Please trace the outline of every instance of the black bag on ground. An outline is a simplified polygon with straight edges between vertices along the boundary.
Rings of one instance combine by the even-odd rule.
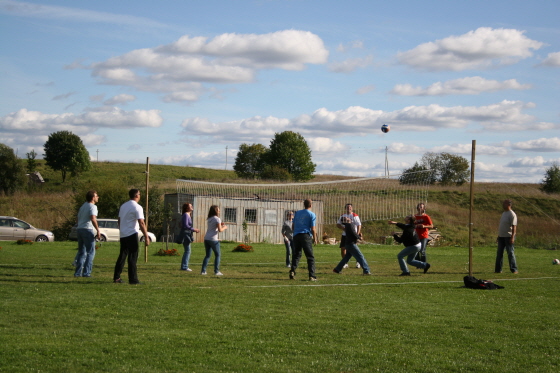
[[[473,289],[493,290],[496,289],[503,289],[504,287],[496,284],[491,281],[487,280],[477,279],[473,276],[466,276],[465,275],[464,280],[465,287]]]

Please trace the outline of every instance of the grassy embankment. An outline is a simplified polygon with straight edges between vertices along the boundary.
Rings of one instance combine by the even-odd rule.
[[[126,187],[145,188],[145,164],[116,163],[106,162],[94,163],[92,170],[84,174],[78,179],[70,179],[62,184],[60,173],[54,172],[45,166],[43,161],[38,161],[39,165],[38,169],[47,181],[42,187],[28,192],[20,192],[13,196],[0,196],[0,214],[16,216],[40,228],[49,229],[73,217],[74,195],[90,188],[102,189],[108,185],[123,185],[123,195],[126,196]],[[560,226],[560,196],[542,193],[536,184],[475,183],[473,238],[474,245],[491,245],[495,240],[495,234],[501,210],[501,201],[506,198],[514,199],[514,208],[519,218],[517,246],[549,249],[560,247],[560,240],[557,233]],[[441,245],[468,245],[468,231],[470,196],[470,185],[460,186],[430,186],[428,200],[428,212],[442,235]],[[162,194],[175,192],[175,179],[188,179],[227,182],[246,182],[237,178],[232,171],[163,165],[150,165],[150,187]],[[364,231],[367,241],[378,242],[380,237],[389,233],[385,222],[369,222],[364,224]],[[322,181],[344,179],[340,176],[317,175],[313,181]]]

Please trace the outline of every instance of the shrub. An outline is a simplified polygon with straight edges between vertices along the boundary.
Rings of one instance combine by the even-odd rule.
[[[244,244],[240,244],[231,251],[236,252],[252,252],[254,251],[252,246]]]

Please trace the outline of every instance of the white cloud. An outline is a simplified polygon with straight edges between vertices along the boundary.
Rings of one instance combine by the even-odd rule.
[[[425,148],[414,145],[407,144],[401,143],[392,143],[387,149],[389,153],[408,154],[417,154],[426,152]]]
[[[120,94],[104,101],[104,105],[108,105],[110,106],[112,105],[125,104],[133,101],[137,98],[133,95],[125,94]]]
[[[348,149],[348,146],[341,143],[337,141],[336,142],[329,138],[321,137],[315,138],[310,138],[306,140],[312,152],[323,152],[331,154],[334,153],[339,153],[344,151]]]
[[[545,164],[545,160],[542,156],[539,156],[535,157],[525,157],[516,159],[512,161],[507,164],[507,167],[541,167]]]
[[[495,80],[488,80],[478,76],[452,80],[445,82],[437,82],[425,88],[419,87],[414,87],[410,84],[397,84],[389,93],[405,96],[426,96],[459,95],[474,95],[486,92],[493,92],[503,90],[522,90],[531,88],[530,84],[519,84],[515,78],[500,82]]]
[[[198,117],[185,119],[181,125],[183,129],[181,133],[188,136],[214,136],[221,139],[256,142],[267,142],[273,137],[276,132],[282,132],[289,129],[290,121],[286,119],[271,117],[265,117],[255,116],[255,117],[234,121],[214,123],[205,118]]]
[[[307,64],[325,64],[328,57],[328,52],[320,38],[311,32],[295,30],[285,30],[266,34],[221,34],[209,40],[205,37],[196,37],[184,36],[174,43],[153,48],[138,49],[91,65],[92,75],[105,84],[130,87],[143,91],[166,93],[164,101],[168,102],[197,100],[203,92],[203,83],[227,84],[232,83],[248,83],[253,81],[258,70],[265,69],[303,70]]]
[[[499,103],[477,107],[465,107],[461,106],[445,107],[434,104],[426,106],[411,106],[391,112],[387,112],[355,106],[333,112],[323,107],[310,114],[304,114],[292,119],[257,116],[241,120],[226,122],[212,122],[205,118],[198,117],[185,119],[182,124],[183,134],[191,136],[213,136],[221,141],[233,139],[241,141],[266,141],[274,136],[274,133],[289,130],[296,131],[307,137],[323,137],[328,138],[350,136],[361,136],[372,133],[382,135],[380,128],[382,124],[391,124],[391,131],[434,131],[438,129],[467,127],[471,123],[476,123],[489,130],[527,130],[544,126],[540,123],[535,123],[532,116],[522,113],[525,109],[535,107],[530,103],[505,100]],[[489,148],[489,154],[501,154],[498,150]],[[550,123],[546,128],[557,126]]]
[[[353,58],[338,62],[334,62],[330,63],[328,67],[329,71],[337,73],[347,73],[352,72],[360,68],[364,68],[372,64],[373,60],[373,56],[368,56],[363,58]]]
[[[528,151],[551,152],[556,152],[560,151],[560,138],[556,137],[552,138],[542,138],[534,140],[531,140],[523,142],[519,142],[512,144],[512,148],[514,149]]]
[[[553,53],[549,53],[547,57],[545,58],[541,64],[541,65],[555,67],[560,67],[560,52],[555,52]]]
[[[467,144],[456,144],[440,146],[437,146],[430,149],[431,152],[440,153],[444,152],[446,153],[457,154],[470,155],[472,152],[472,143]],[[503,156],[508,154],[508,149],[504,147],[498,146],[479,145],[476,146],[476,155],[496,155]]]
[[[337,51],[343,53],[347,51],[349,49],[363,49],[363,42],[359,40],[355,40],[357,41],[352,41],[346,44],[339,44],[337,48]]]
[[[532,51],[541,48],[544,44],[526,37],[523,31],[512,29],[494,29],[487,27],[482,27],[459,36],[452,36],[433,42],[424,43],[409,51],[398,53],[397,57],[400,63],[419,69],[434,71],[442,71],[446,70],[457,71],[489,67],[493,65],[510,64],[533,55]]]
[[[367,85],[360,88],[355,92],[360,95],[366,94],[375,90],[375,85]]]
[[[101,127],[116,128],[160,127],[163,121],[158,110],[142,110],[124,111],[118,108],[106,107],[96,108],[76,116],[72,113],[54,114],[47,114],[37,111],[30,111],[26,109],[21,109],[0,118],[0,131],[5,139],[10,143],[16,138],[20,144],[43,145],[48,135],[54,132],[65,130],[70,131],[79,136],[86,145],[97,145],[105,140],[104,136],[91,134]],[[22,138],[22,134],[33,133],[28,140]]]

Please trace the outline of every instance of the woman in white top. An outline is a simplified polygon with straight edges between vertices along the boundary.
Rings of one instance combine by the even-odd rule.
[[[213,251],[215,256],[214,271],[216,276],[223,276],[219,269],[220,261],[220,243],[218,239],[218,233],[224,231],[228,227],[221,220],[219,217],[220,210],[217,205],[212,205],[209,210],[207,221],[207,231],[204,238],[204,242],[206,253],[202,265],[201,275],[207,275],[206,269],[212,252]]]

